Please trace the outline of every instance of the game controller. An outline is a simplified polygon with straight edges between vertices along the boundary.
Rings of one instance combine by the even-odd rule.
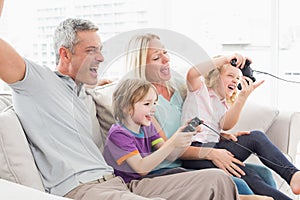
[[[241,70],[243,75],[244,76],[249,77],[254,83],[256,80],[256,79],[253,75],[253,71],[250,66],[251,63],[250,60],[247,59],[244,66]],[[237,63],[237,59],[232,59],[230,63],[231,63],[231,65],[235,67],[237,66],[236,61]],[[240,90],[242,89],[242,87],[240,83],[239,83],[237,88]],[[248,80],[247,83],[249,83]]]
[[[195,131],[197,126],[201,125],[203,123],[202,119],[201,121],[198,117],[196,117],[192,119],[188,124],[182,131],[183,132],[193,132]]]

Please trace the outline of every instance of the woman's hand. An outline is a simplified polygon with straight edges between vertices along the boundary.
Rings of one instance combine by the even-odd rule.
[[[239,160],[235,158],[233,154],[225,149],[218,149],[212,148],[208,155],[207,154],[207,159],[211,160],[212,161],[214,165],[223,170],[228,174],[231,175],[238,177],[241,177],[241,175],[245,175],[245,172],[237,165],[245,166],[245,164]]]

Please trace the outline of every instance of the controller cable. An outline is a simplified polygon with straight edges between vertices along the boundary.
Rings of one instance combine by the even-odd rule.
[[[255,72],[259,74],[263,74],[268,75],[277,79],[280,80],[291,83],[295,83],[300,84],[300,82],[299,81],[295,81],[284,79],[269,73],[263,71],[253,70],[251,71]]]
[[[209,129],[213,132],[220,136],[221,138],[225,139],[225,140],[230,142],[246,150],[255,156],[272,164],[282,168],[291,169],[291,167],[290,167],[279,165],[262,156],[261,156],[254,152],[250,149],[242,145],[227,138],[223,136],[217,131],[205,123],[204,122],[203,120],[199,120],[202,122],[199,125],[201,124],[208,128]]]

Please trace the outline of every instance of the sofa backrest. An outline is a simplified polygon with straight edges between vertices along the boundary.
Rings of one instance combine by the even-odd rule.
[[[37,168],[26,137],[20,122],[12,106],[12,98],[10,93],[0,93],[0,165],[0,178],[23,185],[43,191],[44,189],[39,172]],[[87,100],[89,103],[94,102],[96,109],[96,115],[99,122],[101,131],[100,136],[96,132],[93,138],[100,150],[102,150],[106,137],[108,131],[111,125],[115,122],[112,115],[111,108],[111,101],[110,96],[105,95],[104,91],[99,88],[96,90],[87,90]]]

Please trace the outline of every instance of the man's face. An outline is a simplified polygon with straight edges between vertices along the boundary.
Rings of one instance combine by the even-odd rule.
[[[99,67],[100,62],[104,62],[104,58],[101,52],[102,48],[102,44],[99,35],[94,31],[82,31],[77,33],[77,36],[79,41],[74,47],[74,51],[71,55],[71,62],[69,68],[69,76],[74,79],[76,83],[83,83],[91,85],[95,85],[97,82],[97,71]]]

